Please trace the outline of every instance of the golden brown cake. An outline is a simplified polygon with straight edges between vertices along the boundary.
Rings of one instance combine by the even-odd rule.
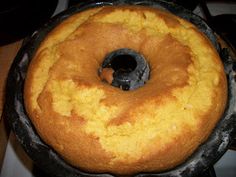
[[[146,7],[128,6],[94,8],[74,15],[65,20],[48,34],[38,49],[29,67],[26,79],[24,95],[26,109],[32,122],[41,138],[65,159],[69,163],[86,171],[99,173],[104,172],[119,174],[131,174],[141,172],[156,172],[170,169],[184,162],[210,134],[223,113],[227,98],[227,86],[223,66],[216,51],[208,39],[192,24],[167,12]],[[102,82],[98,74],[98,70],[107,54],[121,48],[129,48],[142,54],[150,65],[150,78],[145,85],[135,90],[125,91]]]

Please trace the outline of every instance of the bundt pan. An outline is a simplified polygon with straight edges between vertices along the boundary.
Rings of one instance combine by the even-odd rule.
[[[228,103],[224,114],[206,142],[201,145],[190,158],[189,158],[183,163],[173,169],[158,173],[144,173],[146,172],[134,175],[137,177],[155,176],[162,177],[190,177],[199,175],[213,165],[225,153],[233,139],[236,129],[236,79],[235,75],[236,67],[234,60],[229,54],[226,49],[222,49],[214,33],[204,21],[199,17],[193,14],[189,11],[168,1],[140,0],[129,1],[127,0],[102,0],[94,1],[89,0],[81,3],[67,10],[53,18],[46,24],[25,41],[22,47],[16,57],[11,67],[7,81],[6,92],[7,90],[4,111],[4,113],[23,148],[37,165],[49,174],[60,177],[90,177],[94,176],[101,177],[111,177],[116,175],[110,174],[90,174],[72,166],[67,163],[51,148],[41,140],[39,136],[36,132],[26,113],[24,106],[23,93],[24,82],[28,66],[32,58],[40,43],[45,37],[49,31],[59,24],[63,20],[76,13],[93,7],[102,6],[109,6],[130,5],[149,6],[165,10],[177,15],[195,24],[201,31],[207,35],[219,53],[223,61],[228,81]]]

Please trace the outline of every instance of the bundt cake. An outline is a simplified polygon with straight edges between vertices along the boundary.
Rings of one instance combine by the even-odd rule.
[[[202,33],[191,23],[168,12],[154,8],[129,5],[131,6],[107,6],[88,9],[71,16],[54,28],[45,38],[36,52],[28,69],[24,89],[24,100],[27,113],[41,138],[59,154],[66,162],[87,172],[100,173],[104,172],[123,175],[145,172],[159,172],[173,168],[185,161],[208,137],[224,112],[227,98],[227,82],[223,66],[216,50],[206,36]],[[150,70],[148,78],[140,87],[128,90],[122,89],[111,84],[115,73],[115,69],[108,65],[105,69],[101,67],[107,55],[120,49],[128,49],[136,52],[144,57]]]

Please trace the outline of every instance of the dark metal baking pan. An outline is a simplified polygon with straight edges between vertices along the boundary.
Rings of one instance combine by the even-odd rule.
[[[115,176],[111,174],[93,174],[85,172],[68,164],[51,148],[40,138],[33,126],[25,110],[24,105],[23,94],[24,82],[28,66],[32,58],[40,43],[52,29],[65,19],[76,13],[93,7],[104,6],[111,6],[128,5],[126,4],[134,5],[149,6],[166,10],[179,16],[195,24],[211,41],[221,56],[223,61],[228,82],[228,103],[224,114],[214,130],[209,137],[185,162],[170,170],[162,172],[144,173],[136,174],[135,177],[145,177],[149,176],[166,177],[190,177],[198,175],[213,165],[227,150],[233,139],[236,129],[235,127],[236,123],[236,94],[235,67],[235,63],[232,57],[226,52],[228,50],[222,50],[214,33],[205,22],[204,20],[185,9],[170,2],[159,0],[161,1],[149,0],[136,0],[132,1],[120,0],[104,0],[99,1],[89,0],[90,1],[85,1],[67,10],[53,18],[46,24],[32,35],[21,48],[14,61],[9,72],[6,88],[6,98],[4,110],[4,113],[17,137],[17,138],[25,150],[35,163],[48,173],[60,177],[89,177],[93,176],[102,177]]]

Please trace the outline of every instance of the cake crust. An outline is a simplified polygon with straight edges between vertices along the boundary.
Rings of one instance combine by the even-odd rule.
[[[24,90],[24,97],[26,110],[38,133],[43,140],[54,149],[70,164],[86,171],[98,173],[105,172],[124,175],[142,172],[159,172],[173,168],[185,161],[210,134],[223,113],[227,98],[227,83],[223,66],[216,51],[208,39],[192,24],[167,12],[147,7],[127,6],[105,7],[90,9],[72,16],[65,20],[49,33],[40,46],[30,64],[27,74]],[[130,48],[142,54],[149,63],[151,70],[149,81],[141,88],[126,92],[101,81],[97,72],[107,53],[121,48]]]

